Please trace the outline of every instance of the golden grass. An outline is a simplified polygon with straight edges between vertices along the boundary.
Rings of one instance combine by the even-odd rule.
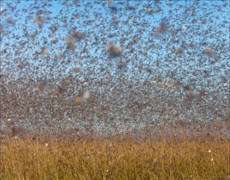
[[[16,139],[10,139],[1,144],[1,179],[69,179],[93,179],[97,180],[104,179],[220,179],[229,175],[229,158],[230,154],[228,141],[223,139],[218,139],[214,140],[209,138],[193,140],[184,138],[180,140],[170,139],[136,141],[132,139],[120,141],[111,139],[97,140],[87,139],[75,141],[71,140],[53,140],[48,143],[42,140]]]

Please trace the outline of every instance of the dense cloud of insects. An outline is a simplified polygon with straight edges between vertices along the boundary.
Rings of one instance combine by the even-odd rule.
[[[16,135],[26,131],[34,131],[38,133],[71,130],[79,134],[100,132],[112,134],[116,131],[123,132],[141,129],[155,125],[181,121],[186,122],[199,121],[205,122],[229,120],[230,59],[229,42],[229,4],[228,0],[207,2],[199,1],[180,1],[176,2],[155,0],[155,1],[79,1],[30,1],[23,7],[24,0],[15,2],[3,0],[1,4],[0,15],[0,96],[1,100],[0,117],[0,132],[1,136]]]

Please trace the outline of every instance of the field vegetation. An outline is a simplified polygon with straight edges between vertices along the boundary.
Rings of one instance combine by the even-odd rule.
[[[215,138],[208,137],[196,138],[192,138],[184,135],[176,138],[174,136],[146,138],[145,136],[132,136],[132,134],[115,135],[112,137],[104,137],[100,136],[95,138],[88,136],[71,138],[69,133],[65,138],[58,135],[52,137],[48,136],[28,138],[28,137],[21,138],[15,137],[2,141],[1,148],[1,179],[93,179],[97,180],[102,179],[227,179],[229,173],[230,144],[228,140],[219,136]]]

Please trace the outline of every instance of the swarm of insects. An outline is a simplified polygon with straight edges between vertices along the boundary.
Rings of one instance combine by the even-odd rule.
[[[112,122],[118,125],[123,131],[129,123],[131,127],[139,127],[140,123],[147,126],[157,120],[161,122],[174,120],[183,116],[184,119],[203,119],[212,120],[218,118],[227,117],[229,97],[229,41],[228,37],[229,29],[229,0],[187,3],[183,1],[163,1],[159,0],[149,1],[124,1],[104,0],[86,1],[82,0],[46,1],[6,1],[1,1],[0,16],[0,88],[1,102],[0,115],[18,118],[28,127],[35,128],[45,118],[50,126],[66,128],[65,119],[75,117],[76,123],[70,126],[84,129],[90,123],[98,129],[105,125],[106,132]],[[187,104],[191,111],[182,107]],[[217,112],[218,116],[213,117],[213,112]],[[0,116],[0,122],[4,119]],[[114,57],[115,61],[111,61]]]

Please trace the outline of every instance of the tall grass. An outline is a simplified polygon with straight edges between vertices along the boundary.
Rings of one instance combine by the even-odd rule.
[[[178,139],[157,139],[137,141],[133,138],[116,138],[96,140],[91,139],[69,140],[57,140],[46,141],[42,140],[20,139],[11,138],[1,144],[1,179],[69,179],[93,179],[97,180],[104,179],[221,179],[228,176],[230,167],[229,163],[230,151],[230,142],[222,138],[214,139],[209,138],[195,139],[184,138]]]

